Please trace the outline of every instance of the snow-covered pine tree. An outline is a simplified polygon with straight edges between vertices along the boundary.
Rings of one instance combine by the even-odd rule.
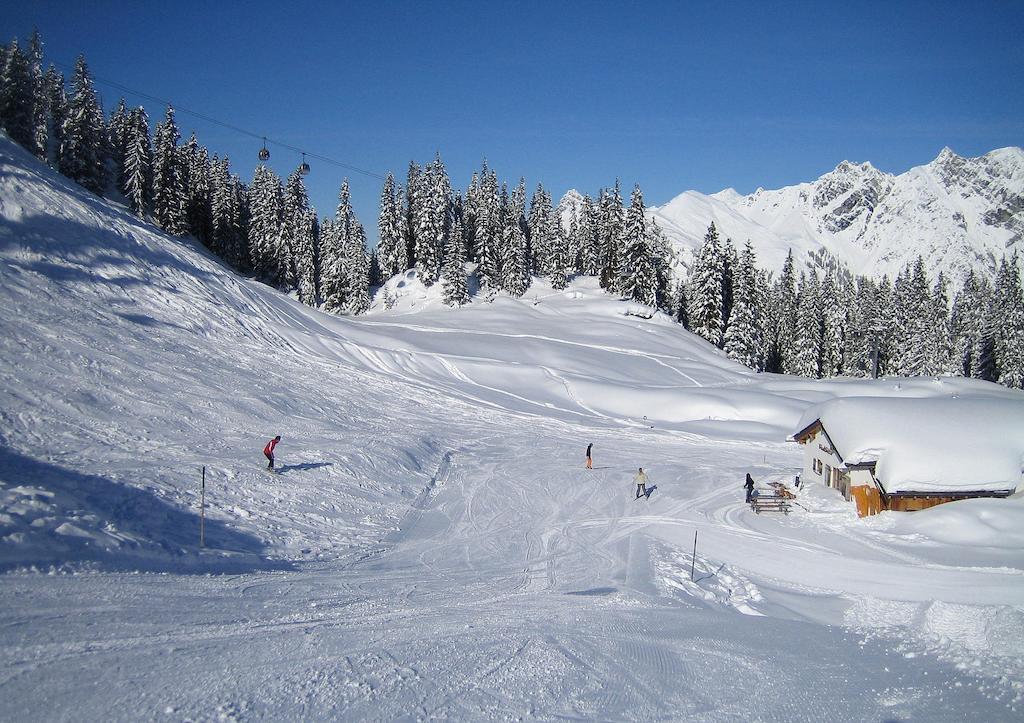
[[[928,326],[928,341],[927,346],[929,366],[925,374],[934,375],[945,375],[954,373],[952,335],[950,329],[948,283],[944,274],[940,271],[934,284],[928,306],[928,311],[930,319]]]
[[[569,237],[558,222],[551,224],[549,256],[549,279],[553,290],[562,290],[567,287],[572,268]],[[553,218],[557,217],[553,213]]]
[[[106,123],[84,57],[78,56],[72,81],[73,92],[64,129],[64,139],[60,172],[100,196],[106,188],[108,180],[106,162]]]
[[[894,348],[894,361],[896,373],[902,376],[916,376],[931,373],[929,345],[931,335],[930,326],[932,320],[929,284],[922,257],[919,256],[913,264],[908,263],[894,283],[894,307],[896,323],[895,330],[897,342]]]
[[[123,189],[125,185],[126,173],[126,158],[129,144],[132,139],[131,128],[131,118],[123,96],[119,102],[118,106],[112,114],[107,125],[107,132],[113,176],[116,180],[118,189]]]
[[[283,189],[279,177],[262,163],[255,170],[249,192],[249,214],[248,237],[250,254],[255,272],[258,278],[271,285],[278,285],[281,275],[277,251],[280,245],[283,201]]]
[[[319,227],[316,210],[312,208],[306,208],[297,219],[292,243],[295,250],[297,295],[301,303],[316,308],[320,302],[320,266]]]
[[[836,376],[842,373],[842,351],[844,347],[847,322],[847,305],[845,296],[833,267],[829,265],[821,289],[822,334],[821,365],[821,376],[826,378]]]
[[[520,297],[524,295],[530,286],[531,279],[527,252],[525,206],[525,179],[521,179],[506,206],[506,211],[503,215],[505,224],[502,233],[500,277],[500,287],[513,296]]]
[[[417,248],[419,243],[417,239],[419,219],[424,215],[423,206],[425,202],[424,174],[417,162],[411,161],[407,172],[406,193],[406,198],[404,206],[406,216],[405,233],[407,248],[406,254],[410,268],[418,265]]]
[[[338,207],[333,221],[325,220],[321,228],[321,289],[325,310],[336,313],[361,313],[369,308],[369,260],[366,250],[365,233],[353,210],[348,180],[345,179],[340,190]]]
[[[600,244],[598,233],[597,215],[593,201],[589,195],[584,195],[579,211],[577,235],[579,239],[580,253],[578,263],[578,267],[583,275],[592,276],[597,276],[600,272],[599,258]]]
[[[968,270],[961,287],[954,299],[951,315],[951,333],[953,341],[954,373],[969,377],[975,377],[979,366],[978,353],[984,325],[986,310],[990,303],[991,289],[986,279],[979,279],[972,270]]]
[[[619,275],[622,285],[622,292],[634,301],[652,307],[656,306],[657,280],[652,257],[641,189],[637,183],[631,195],[631,203],[625,217],[623,253],[620,258]]]
[[[730,318],[733,304],[733,279],[734,271],[738,263],[738,256],[731,239],[727,237],[725,241],[722,245],[723,265],[722,285],[723,313],[723,329],[727,329],[730,322]]]
[[[732,274],[732,295],[733,303],[731,320],[725,332],[724,349],[729,357],[754,370],[761,369],[761,352],[762,344],[759,325],[756,274],[756,261],[752,245],[748,240]]]
[[[622,252],[622,244],[625,213],[618,178],[612,191],[602,191],[599,212],[599,232],[601,248],[599,263],[601,264],[600,281],[601,287],[611,293],[623,294],[622,282],[618,274]]]
[[[43,43],[38,30],[34,29],[30,39],[27,56],[31,81],[32,97],[33,152],[39,160],[46,161],[49,137],[48,96],[43,68]]]
[[[446,238],[445,255],[441,279],[444,303],[455,308],[469,303],[469,296],[466,275],[464,269],[464,262],[465,252],[463,244],[463,229],[461,223],[457,217]]]
[[[660,309],[670,309],[673,305],[670,288],[672,275],[671,266],[672,255],[669,243],[656,219],[652,218],[648,226],[649,240],[655,272],[655,289],[656,307]]]
[[[795,346],[793,357],[793,374],[809,378],[820,378],[822,328],[820,308],[819,285],[815,271],[811,269],[808,274],[801,274],[798,292],[797,320],[794,340]]]
[[[236,205],[236,197],[233,186],[234,180],[230,174],[228,158],[220,159],[215,156],[211,162],[211,217],[212,223],[211,250],[235,269],[245,271],[248,265],[244,256],[239,253],[240,247],[237,236],[238,216],[238,209]]]
[[[317,306],[319,299],[319,251],[315,237],[316,225],[316,213],[310,209],[301,169],[297,168],[288,178],[285,185],[283,199],[281,233],[283,255],[287,256],[289,260],[286,276],[283,280],[287,288],[296,288],[301,302],[309,306]]]
[[[500,209],[497,177],[495,172],[488,169],[485,161],[479,179],[479,188],[473,203],[474,223],[473,254],[472,258],[477,264],[476,275],[481,289],[499,287],[500,247]]]
[[[212,237],[212,191],[210,178],[211,172],[210,163],[207,149],[199,145],[194,131],[185,145],[179,148],[180,159],[179,166],[184,172],[184,181],[186,201],[186,215],[190,233],[209,247]]]
[[[149,130],[149,121],[144,108],[140,106],[130,113],[126,131],[124,169],[124,176],[121,188],[130,209],[136,216],[143,218],[150,207],[152,182],[151,175],[153,161]]]
[[[791,248],[788,253],[781,272],[772,289],[771,302],[775,323],[768,346],[769,350],[766,365],[766,371],[794,374],[793,356],[797,321],[797,291],[795,265]]]
[[[11,139],[31,152],[35,154],[34,111],[34,99],[30,60],[20,47],[16,37],[7,48],[0,78],[0,123]]]
[[[1012,388],[1024,388],[1024,295],[1022,291],[1017,254],[1015,252],[1008,260],[1004,255],[997,275],[995,291],[995,304],[1000,310],[998,321],[995,325],[995,353],[998,371],[997,382]]]
[[[423,178],[424,196],[421,211],[417,216],[416,241],[416,260],[421,279],[426,286],[430,286],[440,278],[441,263],[444,249],[445,234],[449,221],[452,189],[444,165],[438,153],[434,161],[428,165]]]
[[[551,233],[550,217],[552,213],[550,197],[545,190],[542,184],[538,184],[530,203],[526,226],[526,235],[529,254],[529,265],[530,273],[534,275],[547,275],[551,269],[551,260],[553,240]]]
[[[153,211],[157,224],[171,235],[184,235],[188,233],[187,200],[184,184],[185,171],[182,166],[177,144],[180,138],[175,120],[173,106],[168,106],[164,121],[158,124],[154,136],[153,191]]]
[[[690,330],[689,307],[689,303],[687,293],[687,285],[682,279],[677,283],[674,298],[674,317],[677,322],[682,325],[684,329]]]
[[[59,168],[63,149],[64,127],[67,116],[67,102],[64,78],[51,64],[44,77],[44,91],[46,95],[47,123],[47,136],[46,161],[51,167]]]
[[[402,208],[397,197],[393,175],[388,173],[381,193],[380,210],[378,226],[380,237],[378,248],[378,257],[382,275],[386,279],[403,272],[409,267]]]
[[[347,286],[347,312],[353,314],[361,314],[368,310],[370,305],[369,290],[369,256],[366,250],[366,235],[362,225],[353,214],[351,224],[352,232],[348,237],[346,246]]]
[[[724,261],[716,227],[713,221],[709,226],[704,241],[694,261],[691,279],[691,293],[689,310],[691,330],[714,345],[721,347],[724,322],[722,291],[723,287]]]

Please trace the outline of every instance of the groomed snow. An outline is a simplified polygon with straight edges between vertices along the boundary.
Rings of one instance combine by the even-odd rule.
[[[1024,699],[1024,545],[1024,502],[1020,495],[863,520],[834,491],[812,484],[801,490],[791,516],[756,515],[741,502],[745,472],[761,486],[792,479],[802,460],[798,445],[784,441],[809,407],[842,396],[962,397],[1019,403],[1019,393],[964,380],[811,381],[751,373],[661,316],[645,319],[629,304],[603,296],[587,278],[558,293],[538,282],[521,301],[503,296],[451,311],[408,275],[394,308],[351,319],[327,316],[227,270],[194,243],[165,237],[45,169],[4,139],[0,142],[0,579],[0,719],[112,720],[481,719],[540,718],[719,720],[1014,720]],[[632,472],[642,464],[651,476],[651,498],[633,500]],[[278,475],[266,473],[260,449],[279,433]],[[199,545],[200,472],[206,467],[205,547]],[[583,469],[583,449],[594,443],[594,470]]]

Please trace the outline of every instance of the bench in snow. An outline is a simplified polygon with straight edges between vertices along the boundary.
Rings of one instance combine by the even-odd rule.
[[[779,511],[788,514],[791,508],[790,498],[777,494],[755,494],[751,499],[750,505],[753,511],[758,514],[762,511]]]

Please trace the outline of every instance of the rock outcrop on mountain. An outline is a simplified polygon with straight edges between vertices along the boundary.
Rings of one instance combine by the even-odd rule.
[[[920,254],[932,276],[941,270],[957,284],[969,268],[992,274],[1003,256],[1021,249],[1024,238],[1024,150],[1018,147],[1000,148],[977,158],[960,157],[947,147],[930,163],[897,175],[885,173],[868,163],[843,162],[817,180],[775,190],[759,189],[746,197],[730,189],[708,196],[691,190],[650,211],[680,252],[684,268],[701,242],[709,224],[714,221],[722,235],[730,238],[738,245],[750,239],[763,266],[778,270],[789,250],[814,266],[843,261],[853,273],[892,277]]]

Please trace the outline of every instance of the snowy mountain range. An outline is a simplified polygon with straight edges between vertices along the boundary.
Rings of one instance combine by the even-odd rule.
[[[930,275],[942,271],[957,284],[968,268],[993,273],[1003,255],[1019,250],[1024,232],[1024,149],[1009,146],[975,158],[961,157],[947,147],[931,162],[895,176],[881,171],[868,163],[844,162],[815,181],[773,190],[760,189],[744,197],[731,188],[711,195],[688,190],[662,206],[650,208],[651,213],[677,248],[682,266],[687,266],[711,222],[737,245],[752,241],[762,267],[779,270],[788,251],[818,267],[832,259],[844,262],[854,274],[895,276],[909,262],[922,255]]]

